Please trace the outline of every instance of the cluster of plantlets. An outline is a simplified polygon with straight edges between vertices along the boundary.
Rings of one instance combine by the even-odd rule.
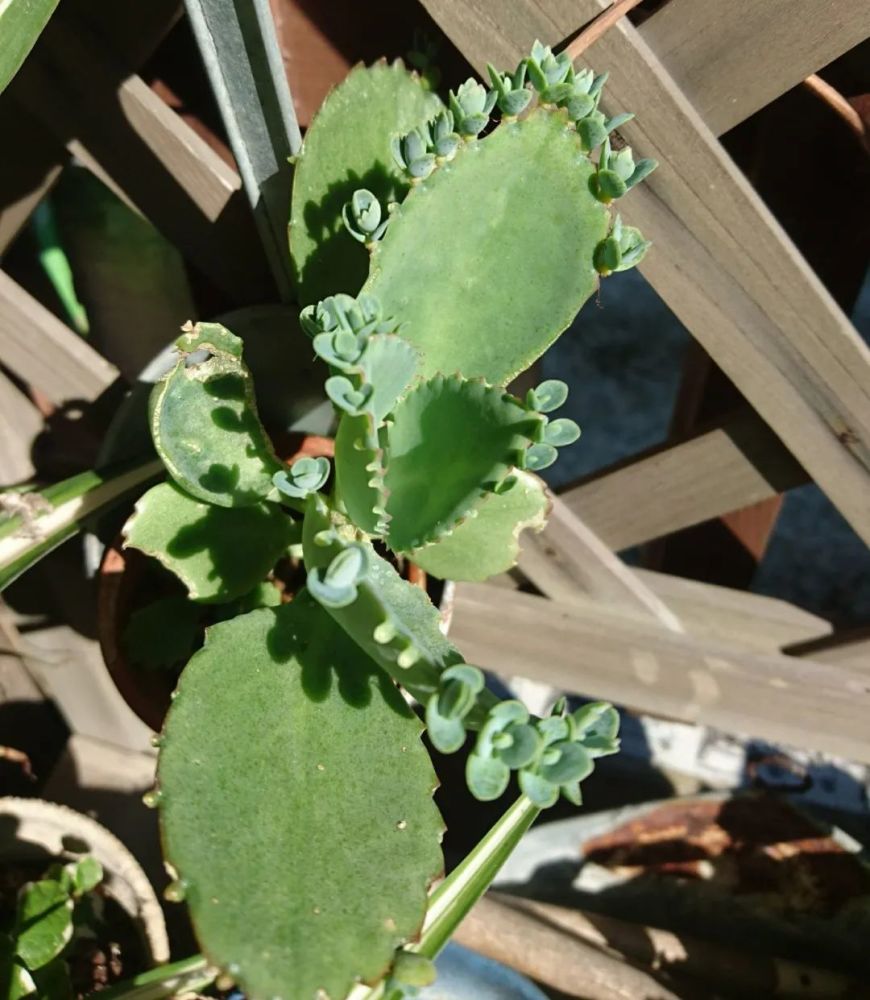
[[[170,478],[143,495],[125,529],[126,544],[156,557],[203,605],[239,601],[241,613],[213,626],[183,672],[161,736],[157,786],[147,800],[159,808],[172,899],[186,899],[204,953],[250,996],[341,1000],[356,984],[421,978],[420,965],[401,950],[421,930],[431,883],[442,873],[442,821],[432,800],[436,776],[420,739],[422,725],[399,693],[400,688],[422,706],[431,743],[444,753],[457,752],[473,733],[467,768],[468,787],[482,801],[502,796],[513,772],[533,808],[547,808],[562,795],[575,804],[597,757],[617,751],[618,715],[602,702],[536,720],[517,700],[500,701],[441,630],[439,614],[424,591],[403,580],[394,563],[409,559],[438,578],[480,580],[514,565],[522,529],[543,527],[549,502],[539,472],[580,435],[573,421],[550,417],[568,395],[564,383],[548,380],[519,399],[506,388],[568,327],[603,275],[637,264],[649,245],[608,208],[655,167],[612,145],[611,134],[630,117],[606,118],[599,108],[604,77],[575,72],[567,58],[537,44],[512,75],[490,70],[491,90],[470,79],[443,104],[398,64],[355,69],[331,94],[311,126],[295,168],[290,244],[301,307],[300,324],[329,370],[324,387],[338,414],[334,469],[321,457],[282,463],[258,419],[253,383],[238,336],[216,323],[189,326],[178,341],[178,363],[152,393],[151,436]],[[289,603],[265,580],[288,551],[303,558],[308,583]]]
[[[5,996],[12,1000],[21,1000],[28,997],[64,998],[73,996],[69,970],[65,956],[77,927],[94,921],[92,892],[102,881],[103,873],[99,862],[94,857],[86,856],[74,862],[52,865],[41,879],[26,884],[21,888],[14,916],[9,925],[0,928],[0,978]]]

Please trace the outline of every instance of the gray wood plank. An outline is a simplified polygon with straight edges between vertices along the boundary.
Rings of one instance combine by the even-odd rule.
[[[680,442],[657,447],[602,471],[560,493],[563,500],[610,547],[617,551],[637,545],[771,497],[808,480],[807,474],[760,417],[748,408],[731,415],[719,425]]]
[[[640,33],[713,132],[720,135],[870,36],[870,4],[865,0],[720,0],[671,0],[640,27]]]
[[[597,603],[587,609],[485,584],[458,584],[450,636],[469,661],[508,676],[520,674],[567,690],[613,701],[651,714],[712,725],[730,732],[743,733],[870,762],[870,737],[866,722],[870,708],[870,684],[866,675],[807,659],[743,649],[714,638],[675,633]]]
[[[59,403],[69,399],[92,400],[118,377],[117,369],[103,358],[84,340],[58,319],[5,273],[0,270],[0,357],[5,365],[22,379],[41,389],[52,402]]]

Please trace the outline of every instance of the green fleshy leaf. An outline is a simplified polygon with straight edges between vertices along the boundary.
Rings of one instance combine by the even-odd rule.
[[[439,578],[466,581],[480,581],[509,569],[516,563],[520,548],[520,534],[525,529],[540,531],[545,526],[549,503],[545,485],[538,477],[526,472],[517,472],[509,489],[502,493],[492,493],[485,497],[476,509],[474,517],[470,517],[437,542],[413,551],[409,557],[427,572]]]
[[[384,486],[383,451],[379,444],[372,417],[368,413],[355,417],[343,415],[340,421],[335,441],[335,460],[337,493],[355,525],[368,534],[381,535],[385,512],[386,494]]]
[[[46,965],[61,953],[71,939],[73,931],[73,903],[68,891],[58,880],[44,879],[25,886],[19,899],[17,918],[16,953],[29,970],[34,971]]]
[[[295,168],[290,223],[290,247],[300,301],[304,306],[339,291],[355,294],[366,279],[369,254],[345,230],[341,211],[357,189],[366,188],[385,208],[408,189],[393,161],[390,145],[392,136],[404,133],[437,113],[443,106],[437,96],[425,90],[416,76],[406,71],[400,63],[354,68],[342,83],[330,92],[308,129]]]
[[[524,461],[526,469],[533,471],[541,471],[549,467],[557,460],[558,456],[557,450],[553,445],[546,443],[540,443],[532,445],[526,452]]]
[[[37,992],[37,986],[31,973],[23,966],[19,960],[12,960],[9,965],[8,1000],[23,1000],[27,997],[31,997]],[[5,960],[7,956],[1,956]]]
[[[421,725],[387,678],[305,593],[277,610],[261,610],[209,629],[205,647],[189,662],[167,718],[159,760],[160,818],[167,858],[177,872],[202,949],[251,996],[296,1000],[318,996],[344,997],[357,978],[371,982],[386,973],[396,948],[417,934],[426,910],[427,888],[442,868],[439,840],[444,827],[431,796],[437,780],[420,738]]]
[[[239,508],[217,507],[194,499],[173,483],[164,483],[152,488],[138,501],[133,515],[124,527],[125,543],[156,558],[185,584],[192,599],[204,603],[219,603],[243,596],[261,582],[291,542],[293,522],[279,506],[267,502]]]
[[[103,879],[103,868],[98,859],[92,856],[85,856],[72,865],[72,880],[73,890],[76,896],[81,896],[95,889]]]
[[[466,766],[466,779],[468,787],[474,797],[481,801],[491,801],[500,797],[507,788],[510,777],[510,769],[506,764],[497,758],[482,757],[471,754],[468,758]]]
[[[450,531],[473,510],[486,491],[502,480],[535,432],[541,419],[525,410],[520,403],[500,389],[454,377],[437,376],[414,387],[397,406],[388,432],[385,484],[388,496],[386,508],[389,516],[388,541],[393,551],[410,551]]]
[[[402,336],[420,348],[423,356],[422,376],[459,371],[469,378],[482,377],[494,384],[505,384],[526,368],[564,331],[599,284],[593,261],[594,248],[605,237],[609,223],[607,210],[590,194],[589,183],[594,171],[566,114],[537,108],[523,121],[504,123],[483,139],[462,145],[449,165],[436,170],[408,194],[372,255],[372,270],[364,289],[379,298],[386,313],[400,321]]]
[[[199,324],[177,342],[186,350],[210,349],[210,356],[197,363],[185,355],[165,378],[155,385],[151,398],[151,429],[156,449],[173,479],[191,495],[218,506],[235,507],[253,505],[268,497],[276,497],[271,477],[283,467],[274,454],[271,444],[258,419],[251,375],[241,359],[241,341],[218,324]]]
[[[182,596],[169,596],[153,602],[133,612],[124,632],[123,641],[130,661],[137,666],[147,669],[168,669],[186,662],[192,653],[201,632],[203,611],[201,606]]]
[[[441,673],[447,667],[464,662],[460,654],[441,632],[439,614],[423,590],[402,579],[395,569],[369,545],[366,576],[356,582],[357,598],[344,608],[328,607],[328,612],[369,657],[388,672],[424,705],[438,691]],[[308,572],[325,570],[352,543],[346,538],[350,528],[318,496],[312,496],[308,502],[304,524],[303,540],[305,564]]]
[[[366,402],[366,408],[378,426],[394,408],[399,397],[404,393],[414,376],[420,362],[419,352],[405,339],[391,334],[375,334],[369,337],[359,363],[364,383],[369,384],[373,387],[372,397]]]
[[[527,771],[520,771],[518,777],[521,790],[537,807],[543,809],[548,808],[555,804],[560,794],[560,787],[552,783],[540,775]]]
[[[571,444],[579,439],[581,432],[575,421],[567,418],[561,418],[550,422],[544,428],[544,441],[548,444],[558,447],[563,447]]]
[[[0,94],[4,90],[22,64],[49,20],[59,0],[8,0],[0,6],[0,36],[3,40],[0,50]]]

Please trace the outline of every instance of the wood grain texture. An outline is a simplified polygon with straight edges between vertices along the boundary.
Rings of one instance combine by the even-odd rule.
[[[5,486],[26,481],[33,475],[34,468],[31,456],[31,444],[43,425],[42,416],[29,399],[21,392],[19,388],[0,371],[0,489]]]
[[[817,639],[830,634],[833,628],[830,622],[787,601],[745,591],[643,569],[634,569],[637,578],[678,616],[686,631],[696,636],[713,637],[760,650],[776,651],[792,644]]]
[[[715,135],[723,133],[870,36],[870,5],[864,0],[763,0],[671,0],[640,27],[640,33]]]
[[[870,541],[870,352],[660,62],[635,29],[623,20],[588,50],[585,59],[593,68],[612,70],[604,102],[607,113],[631,108],[638,116],[622,130],[639,155],[660,159],[660,169],[619,206],[625,217],[658,245],[648,256],[641,269],[666,302],[775,431],[864,539]],[[526,0],[510,5],[510,16],[493,25],[494,7],[483,0],[425,0],[430,12],[474,64],[479,65],[486,51],[509,52],[511,65],[529,45],[529,34],[548,22],[554,26],[541,40],[556,43],[577,28],[581,13],[563,0]],[[488,32],[469,32],[469,21],[489,15]]]
[[[725,419],[721,424],[681,442],[657,447],[599,472],[562,492],[561,498],[608,546],[617,551],[645,542],[776,495],[808,480],[807,474],[770,429],[752,410],[746,408]]]
[[[870,536],[870,351],[745,180],[723,151],[632,26],[621,23],[586,53],[592,65],[620,67],[610,78],[609,108],[631,106],[639,118],[625,127],[626,138],[644,154],[661,159],[661,168],[626,201],[626,216],[660,246],[648,256],[643,273],[865,540]]]
[[[870,704],[870,683],[865,675],[812,660],[746,650],[716,639],[675,633],[596,603],[588,609],[483,584],[458,584],[450,636],[468,660],[506,676],[520,674],[568,690],[613,701],[655,715],[708,724],[729,732],[746,734],[870,762],[870,741],[866,721]]]
[[[824,653],[815,654],[815,642],[822,642],[831,635],[833,626],[830,622],[784,600],[645,569],[623,566],[622,570],[631,575],[636,585],[663,604],[686,632],[699,637],[710,637],[733,643],[737,646],[771,652],[797,644],[811,643],[807,656],[833,663],[839,651],[820,646]],[[639,621],[651,619],[649,608],[645,604],[616,600],[608,586],[595,591],[584,589],[587,580],[558,575],[563,559],[561,551],[559,557],[542,563],[543,568],[536,576],[529,573],[522,557],[519,564],[520,573],[505,574],[487,581],[488,585],[516,589],[524,576],[546,596],[563,603],[575,604],[590,612],[596,603],[615,608]],[[855,648],[839,654],[843,660],[854,661],[861,644],[856,642]],[[531,539],[523,538],[524,551]]]
[[[0,156],[0,255],[5,251],[42,199],[54,186],[69,155],[62,142],[24,110],[15,100],[13,95],[7,94],[0,103],[0,134],[7,136],[26,135],[28,140],[17,145],[15,156]],[[90,0],[65,0],[64,8],[75,11],[122,63],[136,70],[181,14],[179,0],[157,0],[131,5],[107,5]]]
[[[546,528],[540,533],[525,532],[517,567],[532,583],[548,597],[572,601],[578,594],[638,612],[642,617],[651,617],[670,630],[683,631],[679,619],[645,583],[558,498],[554,496]]]
[[[60,11],[44,33],[44,44],[21,71],[15,95],[62,142],[84,151],[84,159],[106,176],[192,262],[243,305],[274,297],[274,289],[238,175],[137,76],[125,73],[84,25]]]
[[[4,272],[0,272],[0,354],[3,364],[23,380],[37,387],[55,404],[71,399],[92,400],[118,377],[117,369],[103,358],[86,342],[25,291]]]

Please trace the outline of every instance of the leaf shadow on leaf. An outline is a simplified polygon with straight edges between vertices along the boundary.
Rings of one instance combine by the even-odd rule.
[[[386,704],[404,718],[413,714],[395,684],[307,593],[301,593],[293,603],[276,610],[274,624],[267,637],[269,652],[277,663],[285,664],[295,659],[301,667],[303,690],[312,701],[321,702],[327,698],[335,682],[344,702],[355,708],[365,709],[371,703],[373,686],[377,687]]]
[[[345,230],[342,219],[342,209],[357,189],[364,188],[372,192],[378,199],[385,213],[391,201],[401,200],[407,189],[383,162],[377,162],[361,176],[350,170],[345,178],[330,185],[320,202],[308,201],[304,207],[303,216],[307,235],[316,245],[306,260],[301,273],[297,276],[301,304],[306,305],[340,292],[356,295],[368,276],[369,256],[364,247]]]
[[[241,508],[226,508],[209,505],[199,519],[179,529],[165,549],[172,558],[183,559],[207,552],[213,567],[208,574],[208,580],[220,580],[232,585],[233,581],[244,580],[242,591],[249,589],[262,575],[262,547],[250,543],[257,539],[274,535],[275,523],[268,509],[262,506],[248,506]],[[239,588],[231,586],[221,589],[219,600],[238,596]],[[219,466],[212,466],[210,472],[223,476],[225,469]]]

